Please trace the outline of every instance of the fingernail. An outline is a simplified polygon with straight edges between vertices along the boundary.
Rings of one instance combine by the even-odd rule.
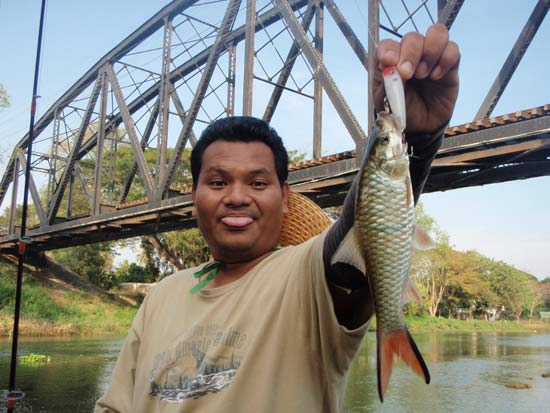
[[[418,78],[424,78],[427,74],[427,72],[428,66],[426,62],[422,61],[417,67],[415,72],[415,76]]]
[[[383,56],[384,60],[387,64],[395,64],[396,60],[397,60],[397,56],[396,52],[392,50],[389,50],[385,52]]]
[[[441,66],[438,65],[433,69],[431,74],[430,77],[431,78],[434,80],[438,80],[442,72],[442,70]]]
[[[412,76],[413,68],[412,63],[409,61],[404,61],[406,62],[402,62],[399,67],[399,70],[404,77],[408,79],[409,78]]]

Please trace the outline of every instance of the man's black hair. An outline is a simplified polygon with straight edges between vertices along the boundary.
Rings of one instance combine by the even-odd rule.
[[[194,147],[191,154],[191,167],[193,183],[193,188],[197,188],[199,173],[201,168],[203,155],[207,147],[211,144],[219,140],[231,142],[261,142],[267,145],[271,150],[274,156],[275,165],[278,178],[280,185],[283,186],[288,176],[288,155],[281,138],[275,130],[266,122],[257,118],[245,116],[234,116],[220,119],[209,125],[202,133]]]

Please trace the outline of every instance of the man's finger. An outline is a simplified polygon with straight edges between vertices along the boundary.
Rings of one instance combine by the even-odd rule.
[[[435,81],[442,79],[451,71],[457,68],[459,64],[460,60],[460,53],[458,45],[455,42],[449,41],[446,46],[441,55],[438,62],[432,71],[429,78]],[[452,81],[454,79],[449,79]]]
[[[429,27],[424,40],[422,56],[414,74],[415,78],[420,79],[426,78],[439,61],[446,47],[449,38],[448,29],[442,24],[436,24]]]
[[[397,65],[400,49],[400,44],[392,40],[386,39],[380,42],[378,46],[376,55],[378,62],[379,66],[382,68],[389,66],[393,66]]]
[[[404,80],[409,80],[413,75],[417,69],[422,57],[424,44],[424,36],[416,32],[408,33],[402,38],[398,64],[398,69],[401,75]]]

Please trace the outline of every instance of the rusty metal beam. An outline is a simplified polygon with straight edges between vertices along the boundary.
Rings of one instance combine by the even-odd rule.
[[[179,117],[181,121],[182,125],[185,125],[185,121],[187,116],[186,111],[181,101],[177,92],[174,87],[171,93],[171,98],[173,102]],[[196,144],[197,138],[192,128],[187,139],[190,141],[192,148]],[[186,142],[182,145],[185,147]],[[181,138],[184,139],[184,137]]]
[[[19,181],[19,173],[20,167],[18,157],[16,157],[13,163],[13,169],[14,167],[13,176],[14,176],[12,184],[12,196],[11,203],[9,220],[8,229],[8,234],[15,234],[15,222],[17,214],[16,215],[17,204],[17,200]]]
[[[39,192],[37,188],[34,179],[31,173],[29,176],[29,188],[31,195],[35,211],[39,219],[40,224],[44,225],[46,221],[46,217],[42,205],[40,198]],[[27,165],[25,156],[22,154],[20,154],[18,159],[22,169],[26,170]]]
[[[539,0],[517,39],[514,45],[497,76],[473,120],[477,120],[489,117],[498,102],[508,83],[514,73],[547,13],[550,6],[550,0]]]
[[[295,38],[286,58],[283,68],[280,73],[274,89],[265,110],[262,118],[267,122],[271,122],[273,116],[281,97],[300,51],[300,47],[297,40]],[[313,3],[310,3],[303,15],[301,25],[304,32],[308,30],[315,14],[315,7]]]
[[[287,0],[275,0],[279,11],[294,37],[298,42],[308,62],[312,68],[317,69],[320,78],[324,89],[342,121],[356,145],[361,145],[364,141],[366,136],[359,123],[355,117],[333,79],[328,70],[322,62],[320,57],[310,42],[292,10]]]
[[[474,151],[452,156],[439,157],[433,161],[432,166],[436,167],[449,166],[453,166],[457,164],[464,163],[466,164],[473,161],[517,153],[546,148],[550,147],[550,138],[548,139],[537,139],[511,145],[507,145],[489,149]]]
[[[515,180],[525,179],[550,175],[550,161],[536,161],[534,162],[523,162],[507,165],[498,165],[487,166],[483,169],[470,172],[464,172],[459,175],[453,172],[433,174],[434,169],[428,179],[423,192],[427,193],[445,190],[449,190],[467,187],[484,185],[510,181]]]
[[[168,123],[169,122],[170,94],[172,87],[170,81],[172,34],[173,28],[172,19],[167,16],[164,20],[164,28],[161,79],[160,77],[159,99],[158,133],[157,140],[157,156],[155,180],[157,189],[164,180],[167,172]],[[158,199],[162,198],[162,191],[155,190],[155,198]]]
[[[156,122],[157,117],[159,113],[159,103],[158,99],[152,110],[144,131],[140,144],[143,151],[146,149],[149,139],[151,135]],[[125,179],[123,188],[118,199],[118,203],[122,203],[125,202],[138,169],[138,164],[135,160],[130,169],[130,171]]]
[[[141,144],[138,140],[133,121],[125,102],[112,65],[107,65],[106,68],[107,75],[109,80],[125,126],[126,131],[131,142],[131,146],[133,150],[134,156],[139,168],[141,177],[142,179],[149,199],[154,198],[153,178],[152,177],[151,172],[146,162]]]
[[[209,83],[222,50],[223,40],[226,35],[230,31],[236,17],[241,1],[242,0],[231,0],[225,12],[223,20],[213,45],[210,51],[207,62],[196,91],[194,97],[179,138],[176,144],[170,160],[165,178],[159,185],[159,189],[162,193],[166,193],[173,175],[181,159],[180,158],[184,148],[184,145],[191,131],[207,89]]]
[[[368,53],[359,39],[333,0],[323,0],[323,2],[342,33],[346,39],[359,60],[362,64],[364,68],[368,71]]]
[[[313,158],[318,158],[322,156],[322,105],[323,101],[322,84],[319,74],[319,68],[316,68],[314,74],[314,92],[313,125]],[[324,7],[321,1],[316,9],[315,33],[315,37],[314,41],[315,45],[315,49],[322,62],[323,56],[324,20]]]
[[[550,134],[550,116],[539,117],[485,129],[445,138],[440,149],[440,153],[456,151],[457,149],[464,150],[487,143],[492,143],[515,139],[520,139],[535,135]]]
[[[438,0],[438,22],[443,24],[450,29],[455,20],[458,13],[464,2],[464,0],[448,0],[442,8],[444,1]]]
[[[173,70],[170,75],[170,82],[174,84],[206,63],[213,46],[210,46]],[[128,110],[132,114],[141,109],[145,104],[158,95],[159,86],[158,82],[145,91],[137,98],[128,104]],[[222,42],[222,47],[228,49],[245,39],[245,26],[241,27],[232,31],[225,36]],[[276,10],[272,9],[259,16],[256,21],[256,32],[271,25],[280,19],[280,17]],[[97,136],[93,135],[82,148],[78,158],[80,158],[90,151],[96,143]],[[122,121],[121,115],[117,114],[108,122],[106,128],[116,128]],[[303,7],[308,3],[308,0],[290,0],[290,4],[293,10]],[[2,190],[4,183],[9,181],[8,177],[0,182],[0,203],[2,200]],[[191,143],[193,144],[192,136]]]
[[[100,214],[102,171],[104,149],[105,131],[105,121],[107,109],[108,87],[107,75],[104,71],[100,76],[101,88],[100,113],[99,116],[99,134],[96,152],[95,168],[94,175],[94,190],[93,201],[91,210],[93,215]]]
[[[48,207],[47,220],[50,224],[54,222],[58,210],[66,187],[69,182],[71,176],[73,175],[74,165],[77,159],[77,155],[79,151],[92,114],[98,98],[101,87],[101,81],[96,81],[79,129],[69,156],[69,160],[64,169],[60,180]]]
[[[253,82],[254,70],[254,49],[255,31],[256,9],[256,0],[247,0],[246,12],[245,47],[243,82],[243,106],[242,115],[246,116],[250,116],[252,112]]]

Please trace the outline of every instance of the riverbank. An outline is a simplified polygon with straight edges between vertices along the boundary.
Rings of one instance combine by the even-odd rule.
[[[137,310],[137,301],[125,302],[115,295],[106,293],[96,288],[76,287],[61,280],[49,273],[34,270],[29,267],[24,278],[22,300],[22,314],[20,322],[20,335],[25,336],[101,335],[110,334],[125,335]],[[529,322],[472,320],[468,321],[435,317],[417,317],[407,316],[406,321],[411,332],[479,332],[490,331],[513,332],[550,332],[550,323],[538,321]],[[13,329],[13,315],[15,291],[15,272],[13,267],[0,262],[0,269],[3,275],[0,279],[0,337],[11,336]],[[375,320],[371,325],[371,329],[375,329]]]
[[[550,323],[538,320],[531,322],[522,319],[520,322],[506,320],[498,321],[472,320],[461,320],[436,317],[419,317],[407,316],[405,319],[408,327],[411,332],[450,332],[454,331],[459,332],[487,332],[491,331],[512,332],[538,332],[543,331],[550,332]]]
[[[20,335],[25,336],[102,335],[108,334],[121,335],[126,334],[137,309],[131,306],[123,307],[99,301],[84,303],[80,300],[74,300],[71,306],[73,315],[64,320],[51,321],[23,318],[20,322]],[[550,323],[521,321],[499,321],[491,322],[480,320],[467,321],[434,317],[406,317],[406,322],[411,333],[442,332],[530,332],[550,332]],[[12,334],[13,318],[1,313],[0,318],[0,337],[5,337]],[[371,325],[371,330],[375,330],[375,320]]]
[[[45,274],[28,267],[23,280],[21,315],[19,332],[21,336],[44,336],[125,334],[128,330],[138,307],[129,304],[116,297],[105,293],[83,288],[77,288],[54,277],[50,274]],[[15,296],[15,275],[12,266],[1,264],[2,276],[0,280],[0,337],[12,336],[13,331],[13,316]]]

